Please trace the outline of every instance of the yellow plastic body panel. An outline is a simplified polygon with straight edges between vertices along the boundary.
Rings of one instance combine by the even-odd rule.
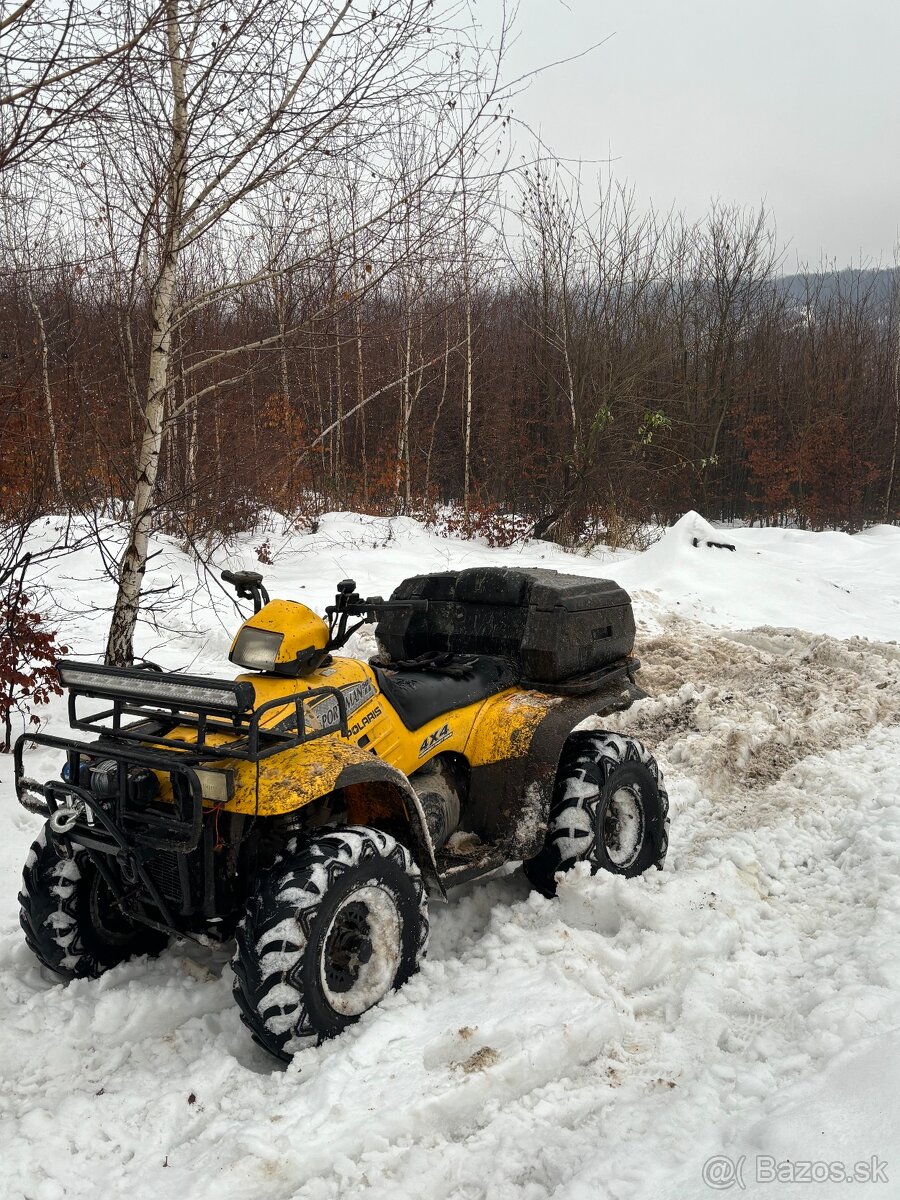
[[[481,702],[479,715],[465,748],[466,757],[473,768],[507,760],[527,757],[534,734],[539,724],[560,701],[560,697],[532,691],[510,689]]]
[[[324,687],[342,688],[367,683],[371,692],[348,713],[349,739],[335,732],[265,758],[258,764],[241,760],[209,760],[208,768],[232,771],[235,790],[226,810],[262,816],[282,815],[299,809],[333,790],[342,771],[352,764],[363,764],[375,757],[409,777],[435,754],[451,751],[468,756],[473,765],[495,762],[527,751],[533,731],[546,712],[550,697],[510,689],[495,696],[440,715],[416,731],[409,731],[380,690],[373,669],[359,660],[335,657],[331,664],[299,679],[267,674],[243,674],[237,678],[253,683],[257,706],[277,698]],[[295,714],[293,703],[272,710],[264,723],[271,727]],[[193,730],[180,726],[171,736],[193,741]],[[162,798],[172,798],[167,775],[160,774]],[[308,727],[315,728],[314,701],[306,709],[313,714]],[[210,735],[208,742],[225,742],[225,735]]]

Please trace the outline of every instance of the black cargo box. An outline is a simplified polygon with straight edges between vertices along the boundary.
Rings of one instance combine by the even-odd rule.
[[[518,664],[524,679],[553,684],[587,672],[595,671],[629,655],[634,646],[635,624],[629,595],[613,581],[568,575],[540,568],[475,568],[413,577],[400,583],[390,599],[428,599],[427,612],[386,612],[376,627],[376,636],[388,658],[395,661],[437,652],[506,656]]]

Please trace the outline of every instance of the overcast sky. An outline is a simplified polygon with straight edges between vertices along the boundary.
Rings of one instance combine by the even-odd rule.
[[[802,263],[891,263],[900,215],[900,0],[546,0],[520,0],[516,43],[508,59],[508,76],[575,53],[608,36],[608,42],[583,59],[548,71],[517,101],[514,111],[536,128],[559,155],[576,159],[613,159],[612,172],[634,184],[638,200],[700,216],[713,197],[750,206],[764,200],[776,216],[779,239],[789,246],[785,270]]]

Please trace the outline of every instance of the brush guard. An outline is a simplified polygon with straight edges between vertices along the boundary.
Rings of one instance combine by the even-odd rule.
[[[170,901],[161,892],[148,865],[160,853],[185,855],[196,849],[204,832],[202,787],[194,769],[162,753],[77,743],[69,739],[37,733],[18,738],[14,751],[17,796],[29,810],[47,815],[49,831],[64,858],[71,854],[71,843],[84,847],[125,912],[146,924],[172,933],[177,928]],[[89,789],[69,781],[52,780],[41,786],[23,773],[23,748],[26,741],[37,746],[65,751],[70,778],[81,779],[81,760],[115,760],[118,778],[117,795],[99,800]],[[129,795],[129,767],[141,766],[169,773],[175,802],[136,810]],[[149,902],[159,913],[159,922],[144,911],[143,903]]]
[[[130,844],[186,853],[194,849],[199,841],[203,819],[203,801],[200,781],[195,771],[182,758],[157,751],[103,744],[88,744],[48,734],[23,734],[14,746],[14,768],[17,798],[30,811],[49,817],[53,833],[73,839],[88,848],[108,854]],[[154,802],[142,809],[135,806],[129,794],[129,768],[136,766],[167,773],[171,779],[174,804]],[[66,752],[69,780],[52,780],[42,785],[24,775],[24,748],[27,744]],[[82,761],[113,760],[117,765],[116,795],[100,800],[88,789],[71,781],[82,779]]]
[[[71,728],[97,737],[91,742],[41,733],[25,733],[16,740],[13,753],[16,796],[25,809],[49,819],[49,830],[63,855],[72,842],[85,848],[110,888],[130,915],[154,927],[174,932],[173,897],[164,894],[157,877],[162,862],[174,863],[180,878],[183,903],[176,906],[182,915],[198,911],[214,916],[211,822],[203,819],[218,806],[202,796],[199,765],[224,758],[255,762],[329,734],[349,735],[347,699],[339,688],[323,687],[272,699],[255,708],[253,684],[64,661],[57,664],[60,680],[68,690],[68,712]],[[66,778],[40,783],[24,774],[25,747],[53,748],[66,754]],[[129,790],[131,768],[145,768],[170,778],[173,801],[155,800],[139,804]],[[115,763],[115,787],[100,799],[84,782],[91,765],[108,759]],[[184,862],[200,845],[204,864],[203,896],[190,898]],[[84,700],[110,702],[101,712],[83,713]],[[162,919],[145,913],[144,904],[150,903]]]
[[[218,919],[214,851],[219,806],[204,801],[197,772],[178,755],[106,743],[87,744],[52,735],[36,734],[20,737],[14,749],[17,795],[25,807],[48,818],[48,831],[62,857],[70,857],[73,844],[84,848],[128,917],[167,933],[190,937],[184,918]],[[24,775],[22,759],[24,742],[65,752],[70,779],[82,779],[81,764],[112,759],[117,765],[116,795],[97,798],[88,787],[65,780],[52,780],[42,785]],[[168,773],[175,802],[152,801],[144,808],[136,808],[129,791],[129,770],[136,766]]]

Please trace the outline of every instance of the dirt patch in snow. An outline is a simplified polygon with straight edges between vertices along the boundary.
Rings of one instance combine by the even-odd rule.
[[[452,1069],[459,1070],[466,1074],[483,1071],[496,1063],[499,1059],[498,1052],[490,1046],[484,1046],[477,1050],[465,1060],[452,1064]]]
[[[797,631],[765,627],[739,632],[713,632],[708,628],[674,616],[664,619],[662,632],[643,639],[637,650],[643,664],[638,683],[651,695],[627,712],[604,720],[611,727],[636,734],[663,758],[689,772],[704,788],[760,791],[772,786],[803,758],[861,741],[874,726],[900,724],[900,645],[855,639],[843,640]]]

